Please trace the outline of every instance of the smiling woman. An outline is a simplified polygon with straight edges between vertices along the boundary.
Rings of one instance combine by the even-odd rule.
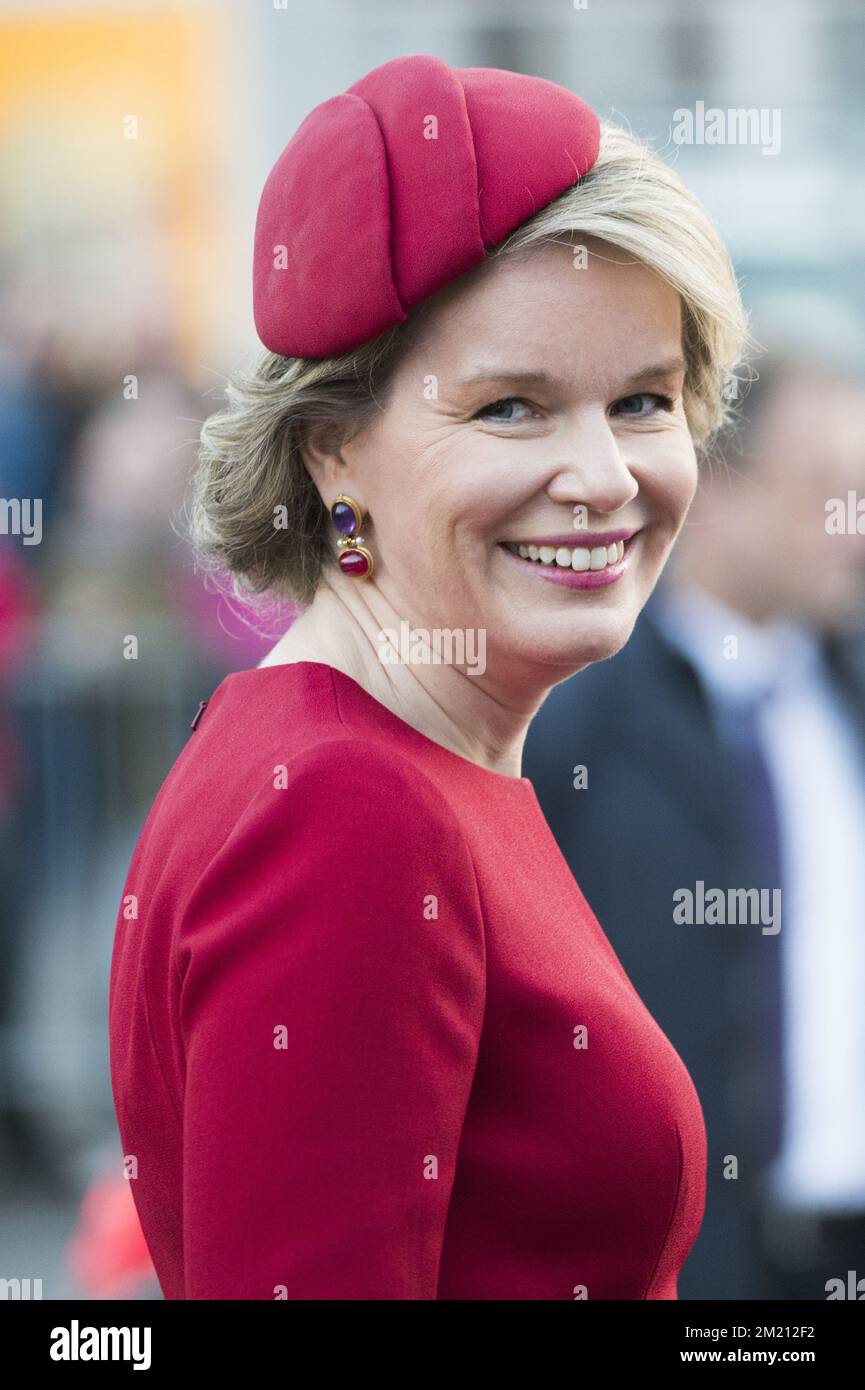
[[[551,687],[625,644],[684,523],[698,480],[698,460],[726,416],[724,385],[746,337],[734,272],[708,217],[675,174],[628,134],[600,122],[578,97],[544,80],[417,55],[388,62],[309,114],[266,181],[256,225],[254,308],[265,354],[227,386],[228,408],[206,422],[190,518],[201,561],[226,573],[239,594],[290,596],[303,611],[258,668],[224,678],[150,812],[131,865],[117,927],[110,1000],[112,1082],[125,1153],[135,1159],[133,1194],[167,1298],[670,1299],[702,1219],[707,1141],[699,1102],[683,1063],[642,1004],[562,857],[520,763],[527,728]],[[481,634],[485,660],[472,666],[463,642],[452,661],[381,660],[383,632]]]

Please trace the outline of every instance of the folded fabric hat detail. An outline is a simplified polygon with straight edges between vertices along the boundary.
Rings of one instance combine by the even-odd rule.
[[[321,357],[355,348],[405,319],[408,310],[481,261],[488,249],[589,171],[597,159],[600,135],[598,117],[577,95],[545,79],[488,67],[453,68],[432,55],[399,56],[373,70],[343,92],[321,103],[306,116],[268,175],[258,209],[254,243],[253,303],[256,332],[267,349],[286,356]]]

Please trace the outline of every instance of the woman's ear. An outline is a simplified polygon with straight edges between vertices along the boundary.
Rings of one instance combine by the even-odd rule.
[[[340,490],[340,480],[345,473],[346,463],[340,452],[343,433],[333,421],[312,421],[304,430],[298,449],[303,463],[321,493],[325,494]]]

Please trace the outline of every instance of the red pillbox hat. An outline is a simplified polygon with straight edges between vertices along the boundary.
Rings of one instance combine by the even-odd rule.
[[[345,91],[319,104],[305,117],[267,177],[258,209],[253,260],[253,307],[257,335],[269,350],[286,356],[323,357],[356,347],[405,319],[409,309],[481,261],[492,246],[589,171],[597,159],[600,132],[597,116],[578,96],[548,80],[492,68],[453,68],[432,55],[399,56],[372,70]]]

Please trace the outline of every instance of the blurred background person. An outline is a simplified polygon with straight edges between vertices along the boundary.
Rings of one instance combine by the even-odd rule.
[[[706,469],[671,563],[622,653],[556,687],[528,734],[524,765],[557,839],[626,970],[691,1070],[704,1109],[708,1139],[707,1208],[703,1228],[680,1280],[684,1298],[826,1299],[826,1281],[861,1267],[865,1244],[865,798],[865,503],[860,527],[836,535],[827,520],[831,499],[865,498],[865,331],[860,320],[835,300],[792,293],[756,305],[751,328],[765,350],[743,400],[739,427]],[[780,889],[780,929],[763,931],[767,917],[687,924],[674,919],[674,894],[701,881],[708,889]],[[576,765],[586,767],[586,786],[574,788]]]

